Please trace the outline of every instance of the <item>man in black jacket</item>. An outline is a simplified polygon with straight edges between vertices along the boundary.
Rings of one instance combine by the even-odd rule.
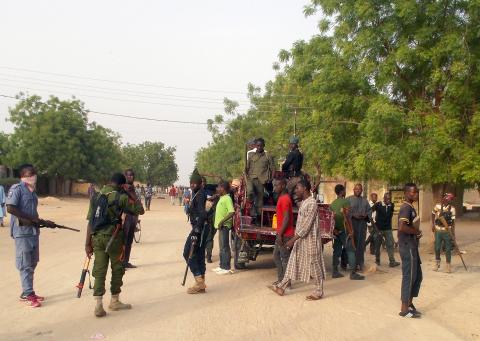
[[[401,264],[395,260],[394,255],[394,241],[392,231],[392,220],[394,209],[394,205],[391,201],[391,197],[389,193],[385,193],[383,201],[374,203],[373,210],[376,214],[376,223],[375,223],[377,230],[375,234],[376,235],[375,242],[375,250],[376,264],[380,266],[380,256],[382,241],[385,240],[386,247],[389,258],[389,267],[395,267]]]
[[[206,234],[208,234],[208,229],[205,228],[206,212],[205,208],[206,200],[206,195],[202,185],[202,179],[196,168],[190,179],[190,184],[192,191],[192,198],[190,202],[189,210],[188,214],[192,229],[187,238],[184,249],[183,255],[195,279],[195,283],[192,287],[188,288],[187,293],[192,294],[205,293],[205,269],[206,271],[205,254]],[[193,247],[193,252],[190,258],[190,251]]]

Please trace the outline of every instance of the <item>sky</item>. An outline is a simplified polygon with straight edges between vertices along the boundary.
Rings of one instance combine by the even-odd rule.
[[[159,119],[206,123],[208,119],[222,112],[224,96],[239,101],[244,112],[249,105],[245,94],[249,82],[261,87],[275,76],[272,66],[281,49],[289,49],[295,41],[309,38],[317,33],[317,17],[304,18],[303,8],[309,0],[247,0],[239,1],[217,0],[193,1],[99,1],[31,0],[3,2],[0,14],[0,31],[2,35],[2,46],[0,54],[0,95],[14,95],[21,91],[46,97],[53,95],[66,99],[73,95],[85,102],[87,108],[94,111]],[[89,119],[120,133],[123,143],[162,142],[177,149],[176,160],[179,167],[179,184],[187,184],[189,175],[193,171],[196,151],[210,142],[210,136],[204,124],[187,124],[145,121],[89,113]],[[0,131],[12,132],[13,127],[7,120],[9,106],[15,105],[15,100],[0,97]]]

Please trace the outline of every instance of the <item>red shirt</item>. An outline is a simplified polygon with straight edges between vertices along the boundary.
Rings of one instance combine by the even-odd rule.
[[[282,227],[283,221],[284,215],[283,217],[285,211],[288,211],[289,215],[289,223],[287,227],[283,236],[286,237],[293,237],[295,232],[293,224],[293,208],[291,199],[289,194],[282,194],[278,199],[276,208],[277,222],[277,233],[280,233]]]

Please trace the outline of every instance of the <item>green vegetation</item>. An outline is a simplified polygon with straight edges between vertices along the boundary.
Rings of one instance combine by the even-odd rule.
[[[274,68],[277,72],[275,79],[267,83],[263,92],[254,86],[249,86],[250,110],[244,114],[237,114],[231,110],[211,121],[212,144],[197,153],[197,163],[200,171],[228,177],[239,176],[243,167],[244,142],[256,136],[263,136],[267,141],[267,150],[276,158],[282,158],[287,152],[287,138],[293,134],[293,112],[297,110],[297,130],[305,157],[306,171],[314,175],[344,176],[360,180],[378,179],[393,184],[410,181],[431,185],[447,184],[461,188],[480,183],[480,111],[477,104],[480,98],[480,3],[473,1],[397,1],[376,0],[354,1],[314,0],[305,9],[305,15],[321,15],[318,34],[308,41],[297,41],[290,50],[281,50]],[[228,120],[224,130],[218,125]]]
[[[26,96],[20,94],[16,106],[10,109],[10,121],[15,125],[12,135],[0,134],[0,164],[4,164],[13,168],[23,163],[31,163],[36,166],[40,174],[51,178],[70,179],[83,179],[89,181],[102,183],[107,181],[113,172],[122,170],[122,166],[128,165],[134,169],[141,168],[139,173],[141,180],[150,181],[156,185],[177,180],[177,168],[174,157],[175,148],[165,148],[163,144],[147,142],[137,146],[133,145],[122,146],[118,134],[95,123],[88,123],[87,113],[82,102],[76,99],[62,100],[53,96],[44,102],[39,96]],[[138,153],[144,153],[141,157]]]

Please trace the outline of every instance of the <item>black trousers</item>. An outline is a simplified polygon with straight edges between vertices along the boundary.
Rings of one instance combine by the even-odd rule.
[[[124,224],[123,228],[124,228],[125,243],[124,258],[123,263],[125,266],[128,262],[129,263],[131,252],[132,245],[133,243],[135,230],[138,219],[138,217],[133,215],[127,214],[125,218]]]
[[[413,237],[411,241],[399,241],[399,249],[402,265],[402,274],[401,297],[402,303],[408,303],[411,297],[418,297],[423,276],[421,266],[421,260],[418,251],[417,242]]]
[[[352,219],[353,230],[356,250],[355,253],[356,262],[357,266],[364,267],[364,258],[366,243],[367,220]]]

